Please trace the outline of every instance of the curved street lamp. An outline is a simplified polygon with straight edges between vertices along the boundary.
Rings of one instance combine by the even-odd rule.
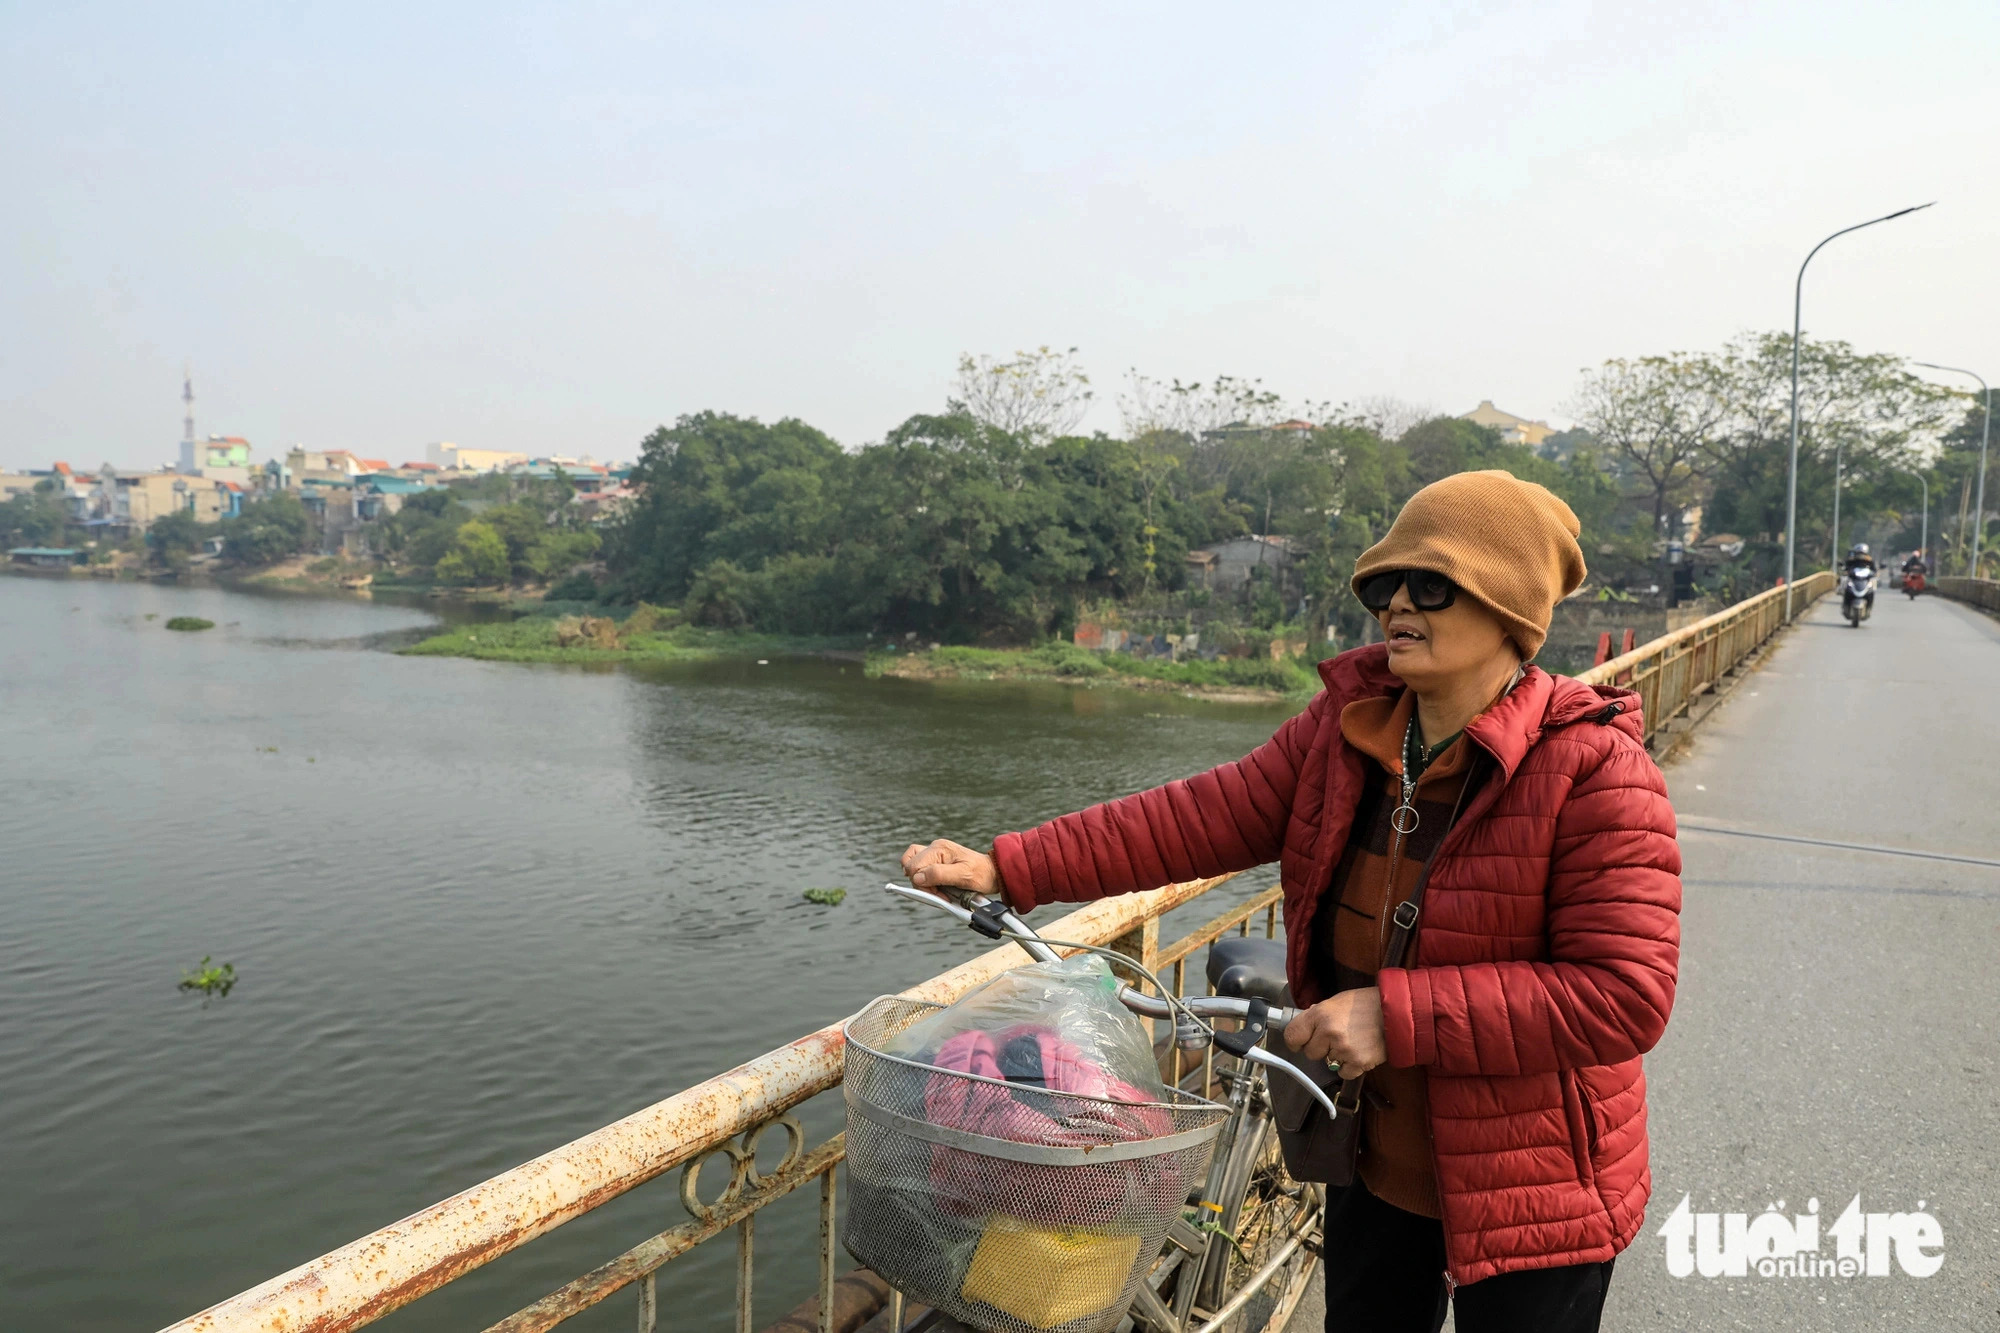
[[[1914,471],[1910,474],[1918,478],[1923,489],[1923,500],[1922,521],[1919,552],[1925,556],[1929,556],[1928,535],[1928,478],[1922,471]]]
[[[1794,579],[1794,558],[1796,543],[1798,447],[1798,385],[1803,279],[1807,267],[1821,248],[1839,236],[1916,212],[1934,205],[1933,201],[1924,205],[1914,206],[1836,231],[1812,248],[1801,265],[1795,284],[1795,316],[1792,355],[1790,430],[1790,457],[1788,475],[1788,509],[1786,530],[1785,583],[1785,617],[1788,622],[1792,615],[1792,587]]]
[[[1991,410],[1991,389],[1983,378],[1972,370],[1917,361],[1912,364],[1926,368],[1971,376],[1981,384],[1984,395],[1984,414],[1973,542],[1970,560],[1963,572],[1976,577],[1984,524],[1983,502],[1988,440],[1990,434]]]

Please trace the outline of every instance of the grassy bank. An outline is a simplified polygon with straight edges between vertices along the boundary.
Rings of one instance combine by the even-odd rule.
[[[320,593],[354,592],[366,586],[376,568],[372,562],[344,560],[338,557],[295,556],[261,568],[233,566],[213,571],[212,576],[219,582],[257,588]]]
[[[461,657],[512,662],[597,663],[673,662],[726,657],[760,657],[860,650],[861,640],[780,636],[659,623],[645,616],[631,616],[620,622],[591,618],[533,615],[509,622],[457,626],[401,650],[404,655]]]
[[[1313,665],[1300,658],[1188,660],[1144,659],[1117,653],[1094,653],[1058,641],[1030,649],[1010,650],[952,647],[898,655],[870,654],[866,668],[868,675],[916,679],[1009,680],[1053,680],[1067,683],[1165,689],[1222,697],[1268,701],[1309,697],[1321,687]]]

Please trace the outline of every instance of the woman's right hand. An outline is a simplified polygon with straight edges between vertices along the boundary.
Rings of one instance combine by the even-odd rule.
[[[997,865],[991,856],[976,852],[952,841],[940,839],[926,844],[912,844],[901,857],[901,867],[913,886],[932,891],[952,891],[974,893],[989,897],[998,896],[1001,890]]]

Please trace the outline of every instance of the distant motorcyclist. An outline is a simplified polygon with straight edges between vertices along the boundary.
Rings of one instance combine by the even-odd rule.
[[[1843,614],[1850,624],[1856,627],[1871,614],[1875,597],[1877,567],[1866,543],[1856,542],[1841,565],[1841,589]]]
[[[1912,601],[1926,590],[1928,566],[1923,557],[1923,552],[1919,550],[1912,553],[1903,564],[1901,574],[1901,587]]]

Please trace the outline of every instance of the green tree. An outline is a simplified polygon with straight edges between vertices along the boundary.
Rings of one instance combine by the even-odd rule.
[[[68,524],[68,516],[60,485],[53,479],[42,479],[31,490],[0,503],[0,549],[16,546],[51,546],[60,542]]]
[[[454,488],[437,488],[406,497],[397,513],[382,521],[380,528],[381,550],[398,564],[419,571],[433,571],[436,565],[448,552],[458,528],[472,516],[471,510],[460,500]]]
[[[189,510],[176,510],[153,521],[147,529],[146,534],[149,562],[159,568],[177,571],[187,568],[192,555],[199,547],[204,535],[204,528]]]
[[[462,585],[494,584],[506,581],[510,568],[506,544],[493,527],[476,519],[462,524],[454,536],[451,548],[436,564],[436,576],[444,582]]]
[[[1460,418],[1436,417],[1410,428],[1396,443],[1408,460],[1409,469],[1406,482],[1412,491],[1446,476],[1482,467],[1502,444],[1497,431]]]
[[[685,416],[648,436],[630,480],[640,496],[611,534],[612,562],[628,595],[657,603],[683,600],[697,571],[720,558],[752,572],[780,554],[827,554],[838,540],[844,508],[843,484],[852,464],[835,440],[793,418],[770,424],[722,413],[704,412]]]
[[[569,531],[544,531],[528,549],[522,562],[517,566],[536,579],[547,581],[561,578],[597,553],[602,543],[598,532],[588,529]]]
[[[291,492],[276,491],[248,501],[239,515],[225,520],[221,525],[225,558],[246,566],[263,566],[278,562],[306,549],[313,522],[299,497]]]
[[[517,580],[538,576],[537,563],[532,554],[550,531],[549,518],[530,505],[516,501],[483,509],[478,516],[479,521],[498,534],[506,548],[509,571]]]

